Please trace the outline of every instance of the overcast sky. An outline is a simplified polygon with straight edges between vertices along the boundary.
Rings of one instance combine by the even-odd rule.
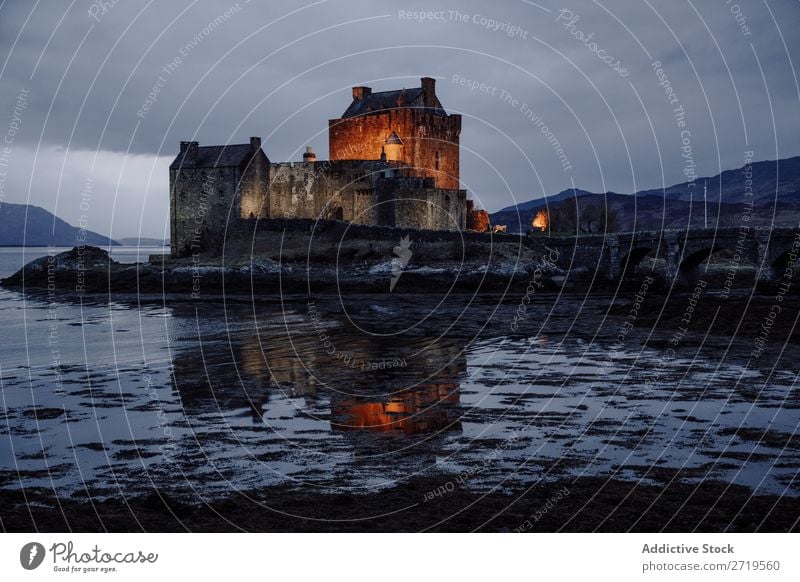
[[[463,114],[461,180],[474,198],[489,211],[572,187],[625,193],[683,182],[688,171],[703,176],[742,166],[748,150],[759,160],[800,156],[800,92],[795,65],[800,65],[800,0],[622,1],[371,1],[123,0],[5,0],[0,5],[0,122],[6,166],[0,165],[0,202],[39,204],[75,225],[83,214],[90,229],[116,237],[137,235],[163,237],[168,233],[168,166],[181,140],[194,139],[204,144],[243,143],[252,135],[262,136],[264,150],[272,161],[299,160],[305,145],[313,145],[321,160],[327,156],[327,120],[341,115],[351,101],[351,85],[370,85],[375,91],[418,86],[421,75],[437,78],[437,93],[447,111]]]

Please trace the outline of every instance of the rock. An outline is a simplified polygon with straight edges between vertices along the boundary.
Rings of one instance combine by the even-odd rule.
[[[525,285],[535,268],[547,275],[558,275],[548,269],[536,252],[521,246],[518,240],[502,242],[490,238],[461,242],[421,241],[412,247],[413,257],[399,269],[390,245],[380,249],[367,239],[353,240],[354,248],[371,248],[374,254],[366,259],[357,252],[347,259],[340,253],[333,261],[330,254],[310,263],[306,253],[295,252],[297,247],[304,251],[308,244],[307,236],[298,239],[288,251],[294,257],[287,261],[256,255],[243,258],[235,254],[231,259],[210,257],[175,259],[166,257],[157,262],[140,263],[135,265],[121,264],[111,259],[106,251],[96,247],[78,247],[60,254],[37,259],[0,283],[4,287],[35,291],[44,289],[69,294],[92,293],[146,294],[169,294],[173,300],[206,300],[220,295],[263,296],[280,294],[357,292],[368,293],[431,293],[501,291],[510,285]],[[396,284],[390,287],[390,282],[396,277]]]
[[[483,210],[473,210],[467,213],[467,229],[479,232],[488,232],[490,223],[488,211]]]

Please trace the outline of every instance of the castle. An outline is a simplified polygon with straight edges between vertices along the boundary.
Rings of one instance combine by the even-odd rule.
[[[173,256],[184,256],[194,252],[219,249],[233,221],[254,221],[272,218],[304,218],[346,221],[359,224],[434,230],[464,230],[467,225],[468,203],[465,190],[460,189],[459,162],[460,115],[447,113],[436,95],[434,79],[425,77],[418,88],[376,92],[367,87],[352,87],[353,101],[340,118],[329,120],[329,160],[319,161],[309,146],[301,162],[272,163],[262,149],[260,138],[252,137],[250,143],[219,146],[199,146],[198,142],[181,142],[180,152],[170,166],[171,252]]]

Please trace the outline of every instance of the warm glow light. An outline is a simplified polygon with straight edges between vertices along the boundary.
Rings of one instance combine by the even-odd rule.
[[[414,389],[394,396],[386,402],[361,402],[354,399],[333,399],[332,410],[335,418],[340,419],[334,427],[339,430],[366,430],[380,432],[398,431],[409,435],[453,428],[456,424],[456,418],[452,406],[459,404],[460,388],[458,383],[446,383],[418,384]]]
[[[548,224],[548,216],[546,210],[539,210],[535,216],[532,222],[532,227],[541,231],[546,231]]]

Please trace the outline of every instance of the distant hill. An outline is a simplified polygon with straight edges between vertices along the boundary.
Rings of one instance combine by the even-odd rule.
[[[126,237],[116,239],[121,245],[128,246],[137,246],[141,247],[148,246],[169,246],[169,241],[165,239],[161,239],[144,237]]]
[[[85,237],[77,227],[73,226],[44,209],[33,205],[2,203],[0,207],[0,246],[75,246],[81,243],[101,247],[118,246],[119,243],[107,237],[91,231],[85,231]],[[79,240],[79,235],[83,236],[84,240]]]
[[[751,165],[753,198],[745,196],[745,184],[744,167],[723,172],[717,176],[696,179],[694,189],[689,189],[689,181],[662,189],[654,189],[639,191],[633,195],[612,193],[600,194],[578,189],[563,191],[553,196],[529,201],[503,209],[490,215],[492,224],[506,224],[510,232],[526,232],[538,211],[548,208],[553,219],[551,227],[555,228],[555,222],[568,223],[565,230],[574,230],[576,215],[579,230],[597,232],[643,230],[669,228],[735,226],[744,210],[744,200],[753,200],[754,206],[750,226],[797,226],[800,222],[800,156],[781,160],[756,162]],[[708,187],[705,208],[703,197],[704,185]],[[608,227],[600,228],[598,221],[601,217]],[[607,202],[609,214],[603,214]]]
[[[744,167],[738,169],[724,171],[716,176],[697,178],[693,191],[688,187],[689,181],[671,186],[663,190],[657,189],[636,192],[637,196],[657,195],[679,200],[702,199],[704,185],[708,186],[707,197],[709,202],[719,202],[720,194],[723,203],[737,203],[746,201]],[[777,196],[780,201],[788,195],[796,195],[800,193],[800,156],[781,160],[754,162],[751,165],[753,187],[752,200],[756,202],[772,201]]]
[[[533,208],[540,208],[546,203],[551,204],[570,198],[593,194],[592,192],[586,191],[579,189],[567,189],[555,195],[548,196],[538,199],[532,200],[515,205],[509,206],[500,210],[496,214],[504,212],[529,210]]]

